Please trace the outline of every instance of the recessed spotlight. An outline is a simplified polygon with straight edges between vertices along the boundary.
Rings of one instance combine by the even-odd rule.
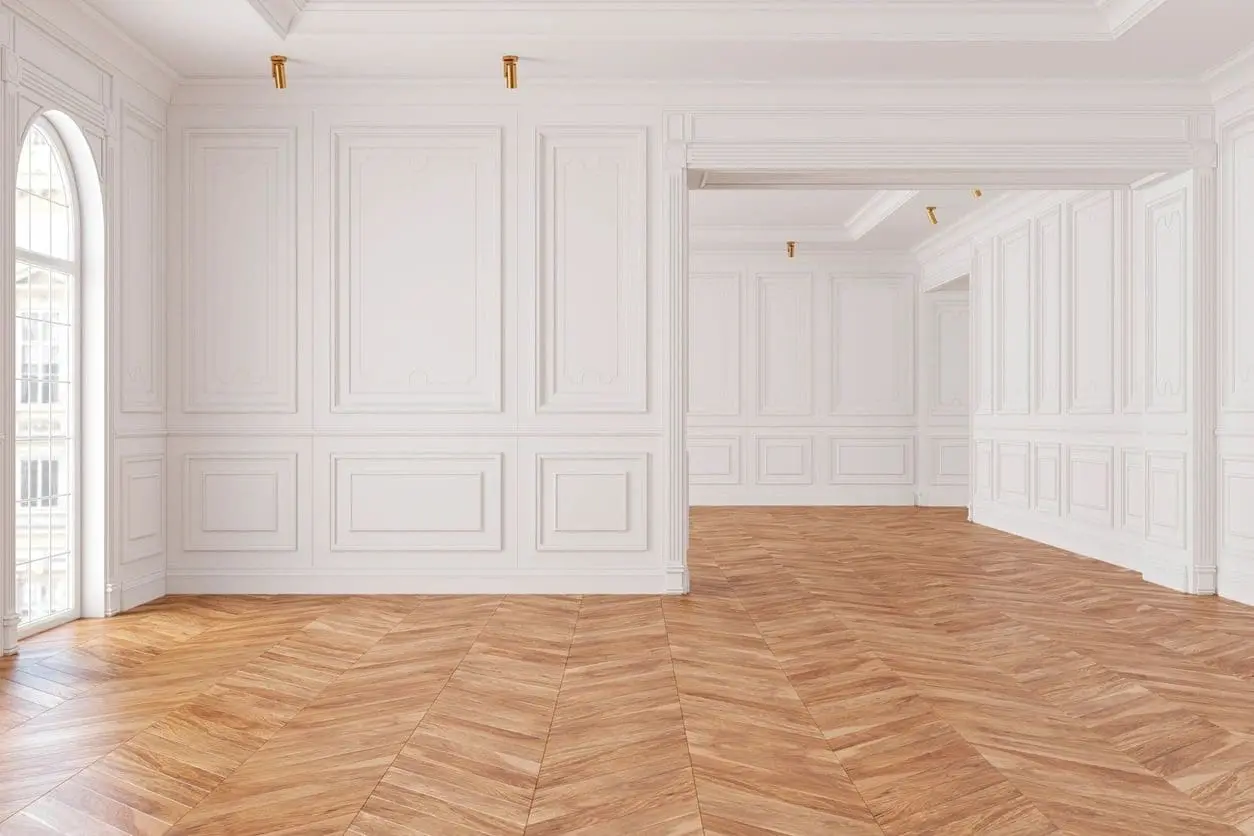
[[[926,211],[927,215],[932,225],[938,225],[938,220],[936,212],[937,207],[933,206],[927,206]]]
[[[271,56],[272,76],[276,89],[287,89],[287,81],[285,65],[287,60],[286,56],[276,55]]]
[[[503,64],[503,72],[507,89],[517,89],[517,73],[518,57],[513,55],[507,55],[502,58]]]

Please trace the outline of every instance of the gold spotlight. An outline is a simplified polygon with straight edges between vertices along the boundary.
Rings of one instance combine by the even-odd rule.
[[[927,206],[926,209],[927,215],[932,225],[937,225],[938,221],[936,213],[936,206]]]
[[[272,68],[272,78],[277,89],[287,89],[287,80],[285,64],[287,60],[286,56],[276,55],[272,55],[270,59]]]
[[[518,57],[513,55],[507,55],[502,58],[503,64],[503,72],[507,89],[517,89],[517,73]]]
[[[795,252],[796,242],[792,241],[788,241],[786,244],[787,256],[791,258],[795,257]]]
[[[978,199],[982,198],[983,194],[982,190],[977,188],[972,190],[972,194],[974,198]]]

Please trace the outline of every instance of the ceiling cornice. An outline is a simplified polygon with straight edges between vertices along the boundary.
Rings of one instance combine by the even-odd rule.
[[[306,6],[308,0],[246,0],[249,4],[281,38],[285,39],[302,13]]]
[[[1116,39],[1124,35],[1163,4],[1166,0],[1096,0],[1097,6],[1103,14],[1111,38]]]
[[[918,195],[919,191],[905,190],[881,190],[871,197],[844,225],[850,240],[859,240],[890,218]]]
[[[433,41],[455,37],[464,42],[508,37],[523,45],[530,38],[577,38],[581,40],[721,40],[865,42],[1070,42],[1110,41],[1111,33],[1105,13],[1090,2],[1041,2],[1037,0],[926,0],[885,0],[871,5],[863,0],[797,0],[729,6],[725,0],[431,0],[306,0],[301,21],[301,35],[346,34],[394,35]],[[299,0],[250,0],[255,5],[288,4]]]

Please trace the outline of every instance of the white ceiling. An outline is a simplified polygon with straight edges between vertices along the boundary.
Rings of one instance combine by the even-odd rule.
[[[601,79],[675,81],[746,81],[750,80],[1092,78],[1119,79],[1197,78],[1254,42],[1254,3],[1247,0],[774,0],[630,0],[76,0],[94,7],[185,77],[253,78],[268,84],[270,53],[287,54],[293,84],[303,77],[397,77],[499,82],[501,54],[520,55],[520,80]]]
[[[690,207],[693,244],[697,247],[716,247],[721,250],[754,250],[784,248],[787,241],[796,241],[799,250],[812,249],[825,252],[909,251],[963,217],[993,204],[1007,193],[985,190],[978,200],[969,189],[891,190],[824,189],[732,190],[696,190],[691,194]],[[927,206],[936,206],[938,225],[931,224],[926,212]]]

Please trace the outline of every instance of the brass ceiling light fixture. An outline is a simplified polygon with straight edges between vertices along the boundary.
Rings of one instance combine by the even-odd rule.
[[[276,89],[287,89],[286,63],[287,59],[286,56],[276,55],[272,55],[270,59],[272,71],[272,76]]]
[[[978,188],[972,190],[972,194],[975,199],[979,199],[982,198],[983,194],[982,190]]]
[[[926,212],[929,220],[932,225],[937,225],[938,223],[936,212],[937,207],[933,206],[926,207]]]
[[[517,89],[517,73],[518,57],[514,55],[507,55],[502,57],[503,65],[503,73],[507,89]]]
[[[788,258],[795,258],[795,253],[796,241],[787,241],[786,246],[787,254]]]

